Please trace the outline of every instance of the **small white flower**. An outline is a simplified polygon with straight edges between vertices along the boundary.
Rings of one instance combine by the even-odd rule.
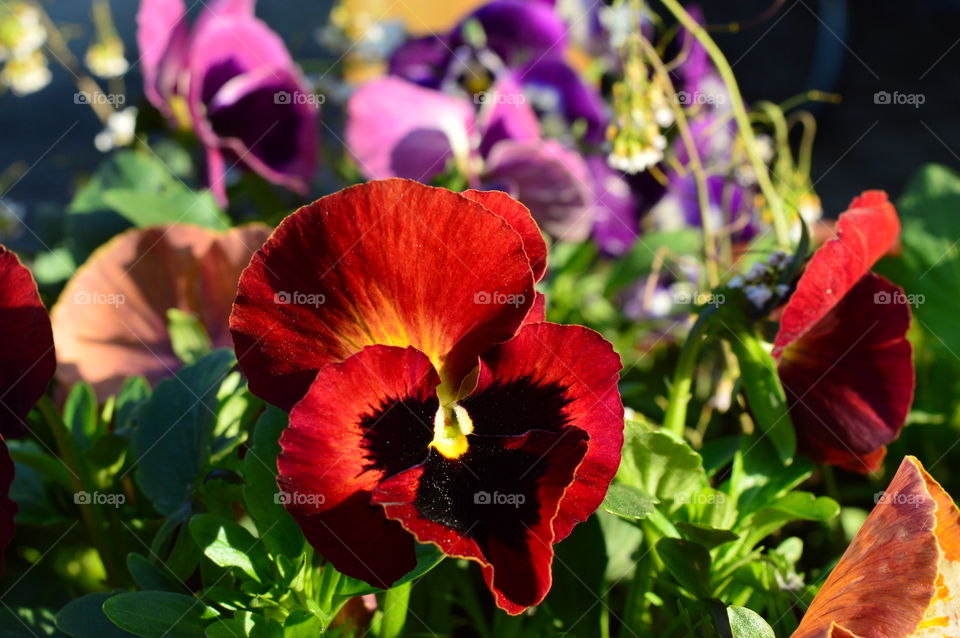
[[[775,292],[778,297],[782,297],[786,295],[790,288],[790,286],[786,284],[777,284],[774,288]]]
[[[105,79],[120,77],[128,70],[129,64],[124,56],[123,45],[121,39],[117,38],[93,44],[87,51],[85,58],[86,65],[94,75]]]
[[[0,83],[7,85],[16,96],[22,97],[39,91],[48,85],[52,79],[52,75],[48,67],[46,58],[41,51],[36,51],[25,58],[11,58],[5,63],[0,75]]]
[[[773,292],[766,286],[760,285],[749,285],[744,288],[744,292],[749,301],[758,308],[762,308],[773,296]]]
[[[769,264],[775,267],[778,267],[786,263],[788,255],[785,251],[779,250],[774,250],[771,254],[768,260]]]
[[[135,138],[136,119],[138,111],[136,107],[129,107],[121,111],[116,111],[109,116],[105,129],[96,135],[94,142],[95,147],[100,151],[105,153],[115,148],[127,146],[131,144]]]
[[[744,285],[744,281],[743,277],[739,275],[736,275],[730,279],[727,285],[730,288],[739,288]]]
[[[761,262],[757,262],[751,267],[746,276],[747,279],[752,281],[762,279],[767,273],[767,265]]]
[[[40,12],[28,3],[21,2],[8,9],[6,7],[0,8],[0,61],[8,57],[17,58],[26,58],[42,47],[47,38],[47,33],[41,21]]]

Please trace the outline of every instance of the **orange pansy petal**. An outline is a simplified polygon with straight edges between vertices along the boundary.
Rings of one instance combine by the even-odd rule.
[[[228,323],[230,310],[240,274],[254,252],[268,237],[270,229],[262,224],[238,227],[222,233],[191,225],[176,224],[146,229],[133,229],[119,235],[97,250],[68,283],[52,312],[59,364],[57,377],[67,386],[83,379],[92,384],[101,399],[116,392],[126,377],[141,374],[153,383],[175,373],[179,366],[167,332],[167,309],[174,308],[194,314],[206,328],[214,347],[228,347],[231,343]]]
[[[825,636],[837,638],[882,636],[887,638],[949,636],[960,636],[960,611],[956,602],[960,591],[960,562],[952,559],[960,542],[960,513],[949,497],[913,457],[906,457],[887,489],[879,495],[878,503],[811,604],[793,638],[811,638]]]

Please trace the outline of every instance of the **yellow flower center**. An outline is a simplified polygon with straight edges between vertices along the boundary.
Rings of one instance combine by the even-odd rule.
[[[452,459],[457,458],[464,454],[468,448],[467,436],[473,432],[473,423],[467,411],[456,402],[439,408],[435,416],[434,425],[434,437],[430,445],[444,456]]]

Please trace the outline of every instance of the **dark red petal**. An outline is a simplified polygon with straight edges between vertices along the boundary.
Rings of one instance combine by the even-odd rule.
[[[9,496],[9,490],[14,478],[14,465],[5,443],[0,439],[0,576],[3,572],[5,549],[13,539],[15,531],[14,519],[18,509],[17,505]]]
[[[26,419],[29,412],[45,391],[56,369],[56,359],[50,319],[39,295],[36,284],[30,272],[19,260],[15,254],[0,245],[0,435],[7,438],[21,436],[27,432]]]
[[[440,379],[425,355],[412,348],[371,346],[341,363],[330,364],[322,369],[305,397],[292,409],[289,426],[280,438],[282,452],[278,458],[279,480],[288,510],[298,522],[309,542],[341,572],[385,588],[415,567],[414,539],[397,523],[386,518],[382,509],[371,504],[370,493],[383,478],[424,461],[432,435],[432,422],[439,405],[435,392]]]
[[[868,274],[825,316],[811,329],[782,352],[778,370],[787,394],[800,448],[819,462],[838,465],[862,473],[874,470],[882,458],[882,447],[898,436],[911,404],[915,380],[911,347],[906,337],[911,313],[902,290],[879,276]]]
[[[535,301],[524,321],[525,324],[546,322],[546,298],[544,294],[536,291]]]
[[[881,498],[812,602],[793,638],[819,638],[823,636],[880,636],[896,638],[914,635],[937,590],[938,565],[941,557],[936,533],[938,504],[931,494],[937,491],[927,481],[926,471],[911,457],[907,457]],[[833,623],[847,630],[829,632]]]
[[[462,404],[470,414],[477,434],[498,435],[518,435],[534,428],[556,432],[566,426],[575,426],[589,434],[588,452],[563,500],[555,524],[556,540],[564,539],[576,524],[587,519],[599,506],[619,465],[623,440],[623,408],[617,385],[621,362],[611,345],[597,333],[584,327],[539,323],[524,326],[514,339],[492,348],[481,356],[481,370],[476,390]]]
[[[479,203],[492,212],[504,218],[521,237],[523,241],[524,249],[528,255],[535,280],[540,281],[546,271],[548,247],[539,228],[528,208],[518,201],[502,191],[484,191],[472,189],[463,192],[462,195]]]
[[[774,356],[778,356],[782,349],[803,335],[827,314],[895,242],[901,228],[896,211],[882,191],[868,191],[853,200],[849,209],[840,215],[837,225],[837,237],[826,242],[816,251],[799,280],[795,291],[784,309],[774,344]]]
[[[443,377],[456,389],[462,376],[476,365],[476,357],[490,345],[511,338],[534,303],[533,277],[522,240],[505,219],[457,193],[407,180],[391,179],[351,187],[307,205],[286,219],[256,255],[242,277],[230,324],[239,360],[255,394],[287,410],[305,393],[318,369],[331,362],[343,360],[369,344],[413,346],[428,355]]]
[[[458,459],[449,459],[434,451],[424,463],[384,481],[374,492],[374,502],[383,505],[389,517],[397,520],[421,542],[435,543],[445,554],[477,561],[499,607],[514,615],[539,603],[550,589],[554,536],[552,523],[564,494],[587,450],[587,435],[577,428],[565,428],[558,432],[531,431],[519,436],[469,436],[469,450]]]

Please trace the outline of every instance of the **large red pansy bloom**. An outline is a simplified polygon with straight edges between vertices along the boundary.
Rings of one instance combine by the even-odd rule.
[[[928,638],[960,635],[960,607],[957,602],[960,591],[960,511],[943,488],[927,473],[915,457],[906,457],[886,491],[878,493],[876,506],[812,602],[792,638],[907,638]]]
[[[17,506],[8,496],[14,473],[14,466],[3,439],[25,435],[27,414],[44,392],[54,373],[56,364],[52,332],[49,319],[30,271],[20,263],[16,255],[0,245],[0,572],[3,565],[3,552],[12,539]]]
[[[886,444],[897,438],[912,401],[914,382],[911,347],[906,337],[912,312],[901,289],[868,269],[896,242],[900,227],[896,211],[883,192],[869,191],[854,200],[849,209],[838,218],[837,237],[823,244],[813,255],[783,312],[773,351],[787,396],[800,448],[818,462],[836,465],[861,473],[875,470],[883,459]]]
[[[545,271],[546,246],[527,209],[503,193],[469,191],[459,194],[399,178],[349,188],[304,207],[285,220],[253,259],[241,278],[231,324],[240,365],[256,394],[291,412],[277,466],[288,506],[311,543],[342,572],[386,588],[415,566],[415,541],[434,543],[446,553],[479,562],[499,605],[513,614],[540,602],[550,587],[553,546],[598,507],[620,461],[623,408],[616,388],[620,359],[598,334],[580,326],[564,326],[542,322],[542,300],[535,300],[533,284]]]

